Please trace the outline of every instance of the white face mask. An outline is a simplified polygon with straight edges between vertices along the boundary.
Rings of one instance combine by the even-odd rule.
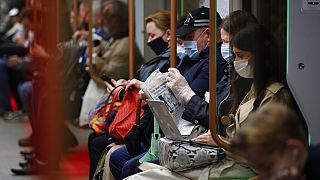
[[[229,43],[223,43],[221,46],[221,53],[223,58],[228,62],[230,62],[232,59],[232,55]]]
[[[248,78],[254,78],[253,68],[252,65],[250,65],[247,59],[240,59],[242,60],[234,61],[234,67],[236,71],[241,77]]]

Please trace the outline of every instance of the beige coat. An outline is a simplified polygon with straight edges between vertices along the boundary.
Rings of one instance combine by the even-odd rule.
[[[157,167],[144,164],[141,165],[145,171],[141,173],[128,177],[127,179],[133,180],[137,179],[141,180],[148,179],[164,179],[168,180],[175,179],[236,179],[249,179],[257,174],[247,166],[245,162],[233,156],[228,153],[227,158],[223,160],[218,163],[215,163],[206,167],[189,170],[181,172],[173,172],[163,167]],[[235,121],[228,127],[227,132],[231,139],[234,135],[235,131],[239,129],[244,122],[246,121],[249,114],[252,111],[255,98],[254,88],[252,87],[241,103],[239,107],[235,116]],[[260,107],[268,103],[273,102],[277,102],[281,103],[285,105],[292,106],[293,102],[289,92],[283,84],[277,83],[273,83],[266,88],[265,96],[261,102]],[[235,159],[238,159],[236,164]]]
[[[96,65],[97,71],[97,75],[101,76],[103,73],[107,74],[110,78],[117,79],[128,79],[129,77],[129,40],[128,36],[123,38],[117,39],[116,40],[112,39],[108,42],[103,42],[102,45],[102,57],[98,57],[98,56],[94,59]],[[143,61],[143,59],[139,50],[135,45],[135,56],[134,58],[135,72],[139,69]]]

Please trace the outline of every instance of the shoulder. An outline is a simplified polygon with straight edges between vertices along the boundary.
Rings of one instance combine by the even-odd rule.
[[[276,82],[272,83],[266,88],[267,92],[274,94],[275,94],[282,90],[282,89],[286,89],[286,86],[284,84]]]
[[[288,105],[292,103],[293,100],[289,91],[289,90],[286,85],[285,85],[281,83],[276,82],[271,84],[266,88],[265,96],[262,102],[262,104],[269,101],[275,101],[281,103],[288,104]]]

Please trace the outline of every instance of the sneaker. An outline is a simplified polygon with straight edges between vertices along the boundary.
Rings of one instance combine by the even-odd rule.
[[[28,119],[26,115],[22,112],[24,111],[18,110],[20,111],[10,112],[5,113],[3,119],[8,122],[24,122]]]

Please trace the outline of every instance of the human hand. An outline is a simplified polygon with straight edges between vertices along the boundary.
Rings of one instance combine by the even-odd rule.
[[[141,99],[147,99],[148,98],[144,92],[145,91],[140,90],[139,93],[140,100]]]
[[[72,38],[78,41],[83,40],[87,40],[89,36],[89,32],[84,30],[79,30],[75,32],[72,37],[74,37]]]
[[[14,68],[19,64],[22,62],[21,58],[15,55],[11,56],[8,58],[8,60],[7,66],[10,68]]]
[[[126,85],[128,82],[127,81],[123,79],[118,79],[120,80],[116,81],[113,79],[111,79],[111,81],[114,86],[113,86],[107,82],[104,82],[107,87],[107,90],[109,93],[113,91],[113,94],[112,95],[114,95],[114,93],[117,91],[113,89],[116,87],[122,85]],[[122,87],[117,87],[120,88]]]
[[[173,91],[177,98],[181,100],[186,104],[188,103],[192,96],[196,95],[195,94],[192,90],[188,84],[188,83],[186,80],[180,73],[176,68],[169,68],[166,79],[167,81],[167,86]]]
[[[193,139],[195,141],[201,142],[214,145],[218,145],[217,144],[213,139],[211,135],[210,130],[209,131],[203,134],[202,134],[199,136]]]
[[[133,80],[128,80],[128,84],[126,86],[126,92],[129,88],[133,87],[138,88],[136,89],[140,90],[143,84],[143,82],[136,79],[131,79]]]
[[[50,57],[48,53],[47,53],[43,47],[43,46],[36,44],[32,44],[34,45],[30,46],[30,56],[34,59],[39,60],[37,59],[42,59],[46,60],[50,59]]]

